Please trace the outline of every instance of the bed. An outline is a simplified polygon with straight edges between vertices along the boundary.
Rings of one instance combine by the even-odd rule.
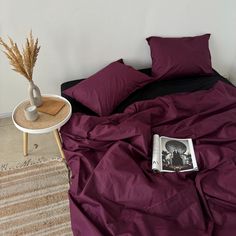
[[[91,236],[180,236],[184,235],[199,236],[205,236],[236,235],[236,189],[235,185],[236,175],[236,89],[230,82],[215,71],[210,75],[199,75],[177,76],[173,79],[161,80],[154,80],[131,93],[108,115],[100,115],[72,98],[65,91],[83,82],[80,80],[70,81],[61,85],[62,95],[71,102],[73,109],[72,118],[60,130],[67,163],[71,171],[69,195],[72,227],[74,235]],[[199,170],[191,172],[153,173],[151,163],[153,134],[179,138],[192,138],[197,162]],[[151,76],[151,68],[138,71],[143,74]]]

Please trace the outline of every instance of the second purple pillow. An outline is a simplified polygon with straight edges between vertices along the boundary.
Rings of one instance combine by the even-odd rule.
[[[120,103],[125,99],[134,91],[142,87],[148,83],[153,81],[150,77],[118,61],[117,61],[110,64],[101,70],[85,80],[78,84],[64,91],[65,94],[73,98],[101,116],[110,115],[116,107]]]
[[[205,35],[190,37],[174,38],[170,38],[156,37],[154,36],[147,38],[148,43],[150,47],[151,52],[152,64],[152,75],[157,79],[162,79],[174,77],[179,76],[204,75],[208,75],[212,74],[211,56],[209,49],[209,42],[210,34],[205,34]]]

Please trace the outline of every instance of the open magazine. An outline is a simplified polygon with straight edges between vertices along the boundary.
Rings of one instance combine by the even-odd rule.
[[[161,136],[154,134],[153,141],[152,167],[152,171],[169,172],[173,172],[178,171],[182,172],[189,171],[197,171],[198,168],[193,147],[192,139],[180,139]]]

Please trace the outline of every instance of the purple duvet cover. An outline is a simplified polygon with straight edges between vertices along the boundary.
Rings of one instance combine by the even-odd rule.
[[[236,235],[236,88],[232,86],[219,81],[210,90],[170,95],[132,104],[122,113],[104,117],[89,116],[78,113],[73,114],[70,120],[61,130],[63,141],[63,146],[72,175],[69,193],[72,227],[74,235],[91,236],[181,236],[186,235],[194,236],[219,235],[230,236]],[[171,173],[162,173],[154,174],[151,170],[152,138],[153,133],[178,138],[192,138],[199,170],[198,172]]]

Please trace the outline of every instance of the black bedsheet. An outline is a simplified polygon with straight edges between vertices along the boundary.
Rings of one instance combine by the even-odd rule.
[[[197,76],[181,77],[168,80],[153,81],[153,82],[136,91],[130,95],[127,99],[120,103],[113,113],[119,113],[123,111],[126,107],[135,102],[145,100],[152,99],[156,97],[165,95],[169,94],[185,92],[191,92],[199,90],[206,90],[211,88],[216,82],[220,80],[230,84],[230,82],[214,70],[214,74],[210,76]],[[85,114],[92,115],[97,115],[97,114],[65,94],[62,92],[65,90],[84,80],[83,78],[79,80],[75,80],[66,82],[61,85],[61,95],[69,100],[72,106],[72,111],[73,113],[77,112],[81,112]],[[151,68],[141,69],[141,72],[151,76]]]

